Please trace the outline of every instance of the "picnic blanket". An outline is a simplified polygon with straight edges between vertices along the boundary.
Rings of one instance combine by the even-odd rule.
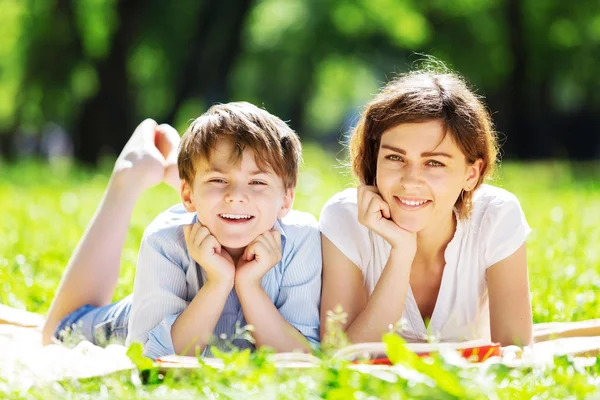
[[[12,385],[24,388],[43,382],[47,382],[69,378],[84,378],[103,375],[133,368],[133,364],[126,355],[127,347],[119,345],[110,345],[104,349],[87,342],[81,342],[74,348],[68,348],[59,344],[41,346],[41,324],[44,318],[40,315],[13,309],[0,305],[0,348],[3,354],[0,358],[0,377]],[[553,338],[536,344],[523,358],[523,354],[516,355],[509,350],[503,353],[503,359],[494,362],[505,362],[516,366],[524,363],[542,363],[551,362],[554,354],[572,354],[590,357],[600,355],[600,320],[594,320],[570,323],[556,323],[535,325],[534,333],[539,340]],[[579,337],[569,337],[571,333]]]

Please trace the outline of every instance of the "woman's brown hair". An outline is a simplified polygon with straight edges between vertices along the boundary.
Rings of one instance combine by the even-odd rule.
[[[456,74],[448,71],[440,72],[416,71],[401,75],[387,84],[364,109],[357,125],[354,129],[349,145],[353,172],[359,179],[362,184],[374,185],[377,171],[377,160],[382,134],[389,129],[403,123],[413,123],[439,119],[465,156],[468,163],[474,163],[478,158],[483,160],[480,177],[472,191],[463,191],[454,205],[460,218],[469,217],[473,192],[492,173],[496,163],[498,152],[498,144],[490,115],[479,97],[472,92],[462,78]]]

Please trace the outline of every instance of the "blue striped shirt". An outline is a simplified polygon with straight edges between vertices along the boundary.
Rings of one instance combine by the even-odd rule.
[[[206,280],[206,272],[188,255],[182,226],[197,222],[196,213],[187,213],[182,205],[176,205],[158,216],[145,231],[140,249],[135,280],[127,343],[140,342],[144,345],[144,354],[153,359],[175,353],[171,337],[171,326],[196,295]],[[286,217],[275,222],[274,228],[281,232],[282,246],[282,260],[266,273],[260,283],[282,316],[314,345],[319,344],[319,309],[321,289],[321,273],[322,265],[320,236],[317,223],[313,215],[291,210]],[[238,348],[254,348],[248,340],[235,338],[236,324],[242,327],[246,325],[241,305],[236,293],[233,289],[228,297],[221,315],[213,332],[216,346],[233,342]],[[210,350],[208,345],[203,354],[209,356]]]

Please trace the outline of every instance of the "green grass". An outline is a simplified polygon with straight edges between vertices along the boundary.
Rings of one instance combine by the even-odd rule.
[[[17,398],[77,397],[83,395],[94,397],[150,398],[199,396],[209,398],[250,397],[332,398],[405,397],[487,397],[494,393],[502,398],[550,398],[600,396],[600,363],[586,371],[576,371],[567,358],[557,358],[554,368],[512,370],[502,366],[484,368],[459,369],[440,359],[429,364],[403,360],[407,368],[421,371],[427,378],[421,381],[405,376],[390,375],[374,377],[359,373],[331,360],[314,370],[277,372],[269,360],[269,352],[262,351],[254,354],[238,354],[232,357],[225,372],[208,371],[169,375],[162,383],[141,384],[135,372],[119,373],[100,379],[69,382],[32,389],[26,393],[17,393],[0,381],[0,397]],[[505,163],[494,183],[518,195],[533,232],[527,242],[534,322],[580,320],[600,317],[600,228],[597,223],[600,219],[600,166],[596,164],[538,163]],[[107,182],[110,168],[88,171],[65,164],[50,166],[33,162],[23,162],[16,165],[0,165],[0,303],[41,313],[46,312],[70,255],[93,213]],[[315,146],[306,145],[305,164],[297,191],[296,208],[318,215],[323,204],[332,194],[351,185],[351,178],[333,157]],[[122,270],[115,298],[121,298],[132,290],[138,244],[145,227],[159,212],[179,201],[176,193],[163,185],[146,192],[136,206],[122,259]]]

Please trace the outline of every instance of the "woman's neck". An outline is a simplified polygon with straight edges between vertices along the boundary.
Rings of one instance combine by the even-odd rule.
[[[435,269],[437,260],[443,259],[447,246],[453,238],[456,230],[457,224],[456,218],[453,211],[448,217],[442,220],[438,220],[426,227],[421,231],[417,233],[417,252],[415,256],[416,263],[412,265],[429,266]]]

